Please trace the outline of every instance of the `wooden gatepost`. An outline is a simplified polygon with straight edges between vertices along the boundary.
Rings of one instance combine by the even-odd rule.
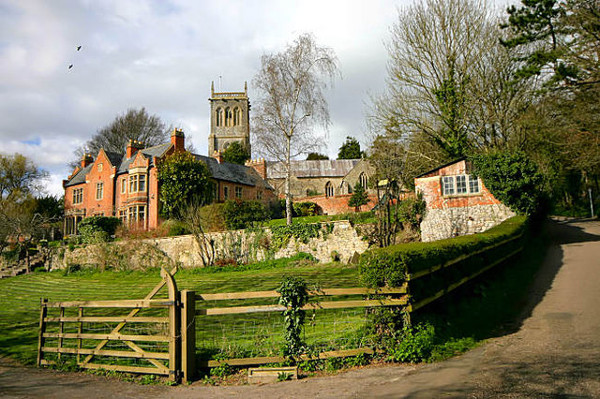
[[[173,275],[178,271],[176,267],[171,272],[161,269],[162,281],[151,290],[145,298],[138,300],[115,300],[50,302],[46,299],[41,299],[37,366],[56,364],[70,360],[80,368],[111,370],[125,372],[163,375],[174,381],[191,379],[195,371],[195,294],[191,291],[183,291],[181,298]],[[166,286],[166,298],[156,295]],[[141,311],[150,314],[140,315]],[[54,354],[53,359],[47,354]]]

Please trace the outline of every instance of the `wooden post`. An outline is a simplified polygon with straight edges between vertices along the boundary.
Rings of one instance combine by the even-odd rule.
[[[60,349],[62,348],[63,342],[63,338],[59,336],[58,341],[58,351],[59,349],[58,355],[58,359],[60,360],[62,356]],[[59,323],[59,333],[62,335],[64,332],[64,324],[62,320]],[[60,306],[59,311],[59,316],[61,319],[63,318],[65,313],[65,308]]]
[[[196,333],[195,322],[195,291],[183,290],[180,295],[182,304],[181,311],[181,369],[183,374],[183,378],[182,382],[186,383],[192,380],[195,375],[196,370],[195,347],[195,337]]]
[[[40,313],[39,330],[38,351],[37,362],[37,366],[40,368],[43,357],[44,336],[46,325],[45,320],[47,313],[47,309],[46,304],[49,300],[41,298],[40,301]]]
[[[179,292],[172,275],[168,273],[165,269],[161,269],[161,274],[166,283],[169,301],[173,303],[169,307],[169,381],[178,381],[181,365],[181,355],[179,342],[180,324],[179,315],[180,317],[180,303]]]
[[[82,324],[81,319],[83,316],[83,308],[79,306],[78,311],[78,317],[80,318],[80,321],[78,325],[78,331],[77,329],[78,335],[80,335],[81,337],[82,332],[83,322]],[[82,339],[78,337],[77,346],[78,350],[82,348]],[[78,351],[77,356],[77,364],[81,363],[80,362],[80,355]]]

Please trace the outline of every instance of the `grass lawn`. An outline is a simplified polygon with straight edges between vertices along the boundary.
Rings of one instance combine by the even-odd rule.
[[[75,300],[132,299],[142,298],[161,280],[159,270],[151,269],[146,271],[116,272],[105,272],[81,271],[66,275],[61,271],[48,273],[40,272],[0,280],[0,355],[8,355],[28,364],[34,364],[37,354],[37,348],[40,298],[47,298],[51,301]],[[318,264],[299,258],[265,262],[236,269],[228,268],[218,271],[206,269],[180,270],[175,276],[179,289],[189,289],[201,293],[271,290],[277,289],[284,275],[302,276],[310,286],[314,285],[322,287],[358,287],[356,267],[336,263]],[[280,314],[274,313],[256,315],[239,315],[248,317],[197,316],[197,346],[200,353],[213,355],[217,351],[224,350],[231,354],[269,354],[279,350],[283,333]],[[354,329],[360,328],[364,320],[364,310],[342,310],[319,311],[315,316],[307,314],[306,339],[324,345],[336,341],[346,343],[351,333],[349,325]],[[197,302],[197,307],[228,306],[236,305],[235,301],[219,301],[218,305]]]
[[[294,217],[292,220],[294,224],[318,223],[339,220],[349,220],[353,223],[376,223],[376,218],[373,212],[367,211],[369,212],[350,213],[334,215],[322,215],[298,217]],[[265,227],[282,226],[286,224],[286,218],[281,219],[273,219],[265,222]]]

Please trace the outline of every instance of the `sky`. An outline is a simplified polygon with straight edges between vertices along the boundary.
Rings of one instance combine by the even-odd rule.
[[[322,151],[334,160],[347,135],[357,137],[364,149],[369,143],[365,121],[370,97],[382,92],[385,86],[387,55],[385,44],[399,9],[410,4],[412,0],[73,0],[0,0],[0,154],[22,153],[50,174],[46,184],[46,194],[63,195],[62,182],[73,171],[66,165],[73,160],[75,150],[127,109],[144,107],[168,124],[182,129],[199,154],[207,154],[209,127],[209,102],[211,81],[215,82],[215,91],[242,91],[247,80],[250,102],[256,96],[251,81],[259,69],[261,55],[282,52],[299,34],[312,33],[318,45],[332,48],[339,59],[341,76],[327,93],[331,119],[329,131],[323,134]]]

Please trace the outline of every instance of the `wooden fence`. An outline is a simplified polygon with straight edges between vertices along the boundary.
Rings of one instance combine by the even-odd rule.
[[[223,363],[233,366],[247,366],[281,362],[286,359],[279,356],[236,358],[222,360],[196,359],[196,323],[203,323],[205,317],[215,317],[227,315],[282,312],[284,307],[277,305],[211,306],[208,301],[253,300],[280,297],[277,291],[266,291],[198,294],[187,290],[179,292],[173,277],[176,269],[169,272],[161,271],[163,280],[142,300],[85,301],[51,302],[41,300],[38,357],[37,366],[55,363],[65,354],[76,356],[78,366],[82,368],[112,370],[139,373],[148,373],[167,376],[172,380],[189,381],[196,374],[196,365],[203,367],[216,367]],[[305,310],[319,309],[323,310],[337,309],[387,307],[400,307],[410,313],[436,300],[518,253],[522,247],[515,249],[484,267],[448,285],[430,297],[411,303],[409,292],[410,282],[456,265],[469,258],[519,239],[520,235],[447,262],[407,276],[407,280],[401,287],[370,289],[360,287],[323,289],[309,292],[310,301],[304,306]],[[164,334],[127,334],[122,331],[126,326],[139,324],[164,325]],[[371,347],[322,352],[312,359],[353,356],[363,353],[374,353]],[[124,315],[103,315],[83,313],[87,309],[124,309],[129,311]],[[95,323],[115,325],[109,333],[86,333],[86,327]],[[157,343],[165,346],[163,351],[145,349],[140,343]],[[156,311],[161,309],[167,314],[162,316],[139,316],[142,310]],[[130,350],[106,349],[107,345],[116,342]],[[165,285],[167,289],[167,297],[162,299],[154,298]],[[348,296],[372,296],[376,294],[378,299],[347,299]],[[141,359],[149,364],[144,366],[130,364]],[[109,359],[104,362],[91,363],[94,358]],[[49,353],[56,354],[56,360],[46,358]],[[78,312],[73,317],[67,314],[69,309]],[[48,314],[50,310],[58,311],[57,315]],[[323,297],[331,297],[332,300],[320,301]],[[129,364],[118,359],[130,360]],[[49,330],[54,325],[54,331]]]
[[[37,362],[38,366],[58,363],[65,360],[64,354],[75,355],[77,367],[88,369],[99,369],[138,373],[147,373],[167,376],[173,381],[179,377],[180,363],[179,347],[180,307],[179,294],[173,276],[177,269],[173,269],[171,273],[161,270],[163,280],[142,300],[69,301],[65,302],[51,302],[42,298],[40,312],[38,355]],[[155,299],[161,289],[166,286],[167,298]],[[144,310],[151,310],[152,316],[140,316]],[[47,359],[49,353],[55,353],[54,359]],[[134,333],[142,329],[146,334]],[[93,329],[104,330],[100,334]],[[111,349],[119,346],[119,350]]]
[[[383,288],[376,290],[360,287],[323,289],[309,292],[310,301],[302,308],[306,310],[315,310],[385,307],[402,307],[408,305],[407,285],[396,288]],[[195,312],[196,316],[213,316],[239,314],[261,313],[276,312],[280,313],[286,309],[280,305],[261,305],[222,307],[207,307],[205,301],[240,300],[249,300],[281,297],[277,291],[256,291],[252,292],[218,293],[210,294],[196,294],[195,298],[198,308]],[[283,362],[286,358],[279,356],[271,356],[267,357],[235,358],[224,360],[218,360],[200,359],[198,364],[203,367],[215,367],[223,363],[233,366],[244,366]],[[322,352],[312,359],[324,359],[332,357],[344,357],[357,355],[361,353],[373,353],[372,348],[359,348],[343,350]],[[378,299],[346,299],[321,302],[318,298],[327,296],[331,297],[365,295],[373,295],[384,296]],[[197,323],[203,323],[203,318],[196,318]],[[308,355],[302,358],[309,359]]]

